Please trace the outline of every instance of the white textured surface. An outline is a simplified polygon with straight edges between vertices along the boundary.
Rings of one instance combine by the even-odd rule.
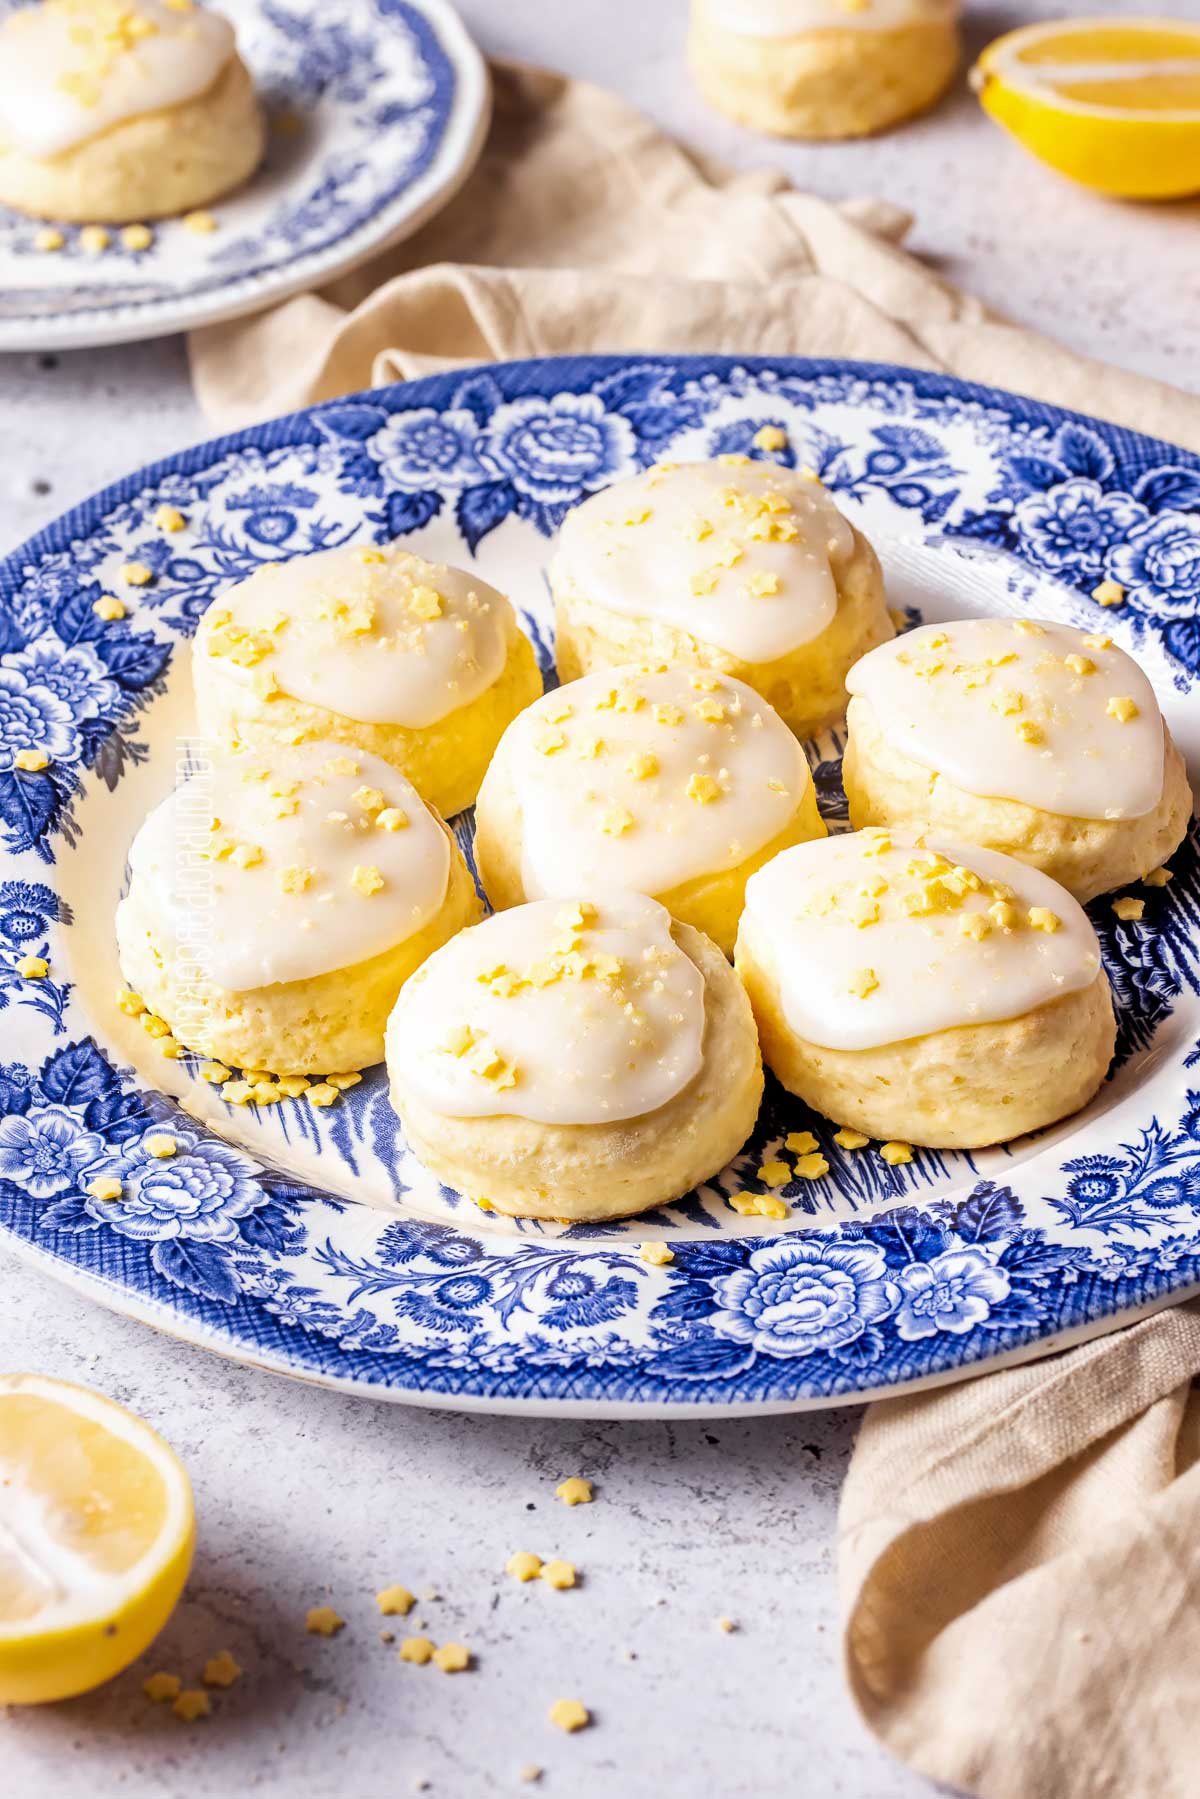
[[[837,1495],[855,1429],[853,1412],[754,1422],[621,1426],[462,1418],[358,1403],[233,1367],[101,1312],[1,1254],[0,1367],[26,1366],[98,1385],[166,1431],[193,1470],[200,1510],[200,1550],[186,1600],[144,1665],[89,1700],[12,1717],[5,1734],[5,1790],[16,1799],[85,1799],[116,1792],[142,1799],[220,1799],[258,1789],[296,1799],[407,1794],[419,1780],[452,1799],[538,1790],[586,1799],[793,1799],[915,1799],[930,1788],[883,1757],[857,1723],[838,1676],[832,1540]],[[834,197],[876,192],[916,212],[912,245],[994,304],[1091,354],[1193,386],[1200,363],[1200,313],[1193,303],[1197,204],[1141,209],[1107,203],[1061,184],[990,127],[964,92],[912,128],[866,145],[810,148],[763,145],[704,111],[681,72],[682,0],[466,0],[461,9],[489,51],[543,61],[616,87],[690,142],[729,162],[782,161],[800,184]],[[1,361],[0,548],[5,550],[95,487],[205,434],[188,394],[181,343]],[[378,1639],[372,1592],[395,1579],[445,1595],[418,1608],[436,1639],[461,1638],[478,1653],[478,1668],[457,1678],[399,1664]],[[141,1699],[140,1674],[159,1665],[193,1676],[204,1657],[228,1645],[248,1671],[207,1722],[187,1728]],[[575,1593],[516,1586],[501,1570],[516,1548],[566,1555],[585,1575]],[[594,1730],[565,1739],[544,1718],[558,1696],[578,1696],[596,1710]],[[970,9],[973,46],[1036,14],[1024,7]],[[328,1600],[351,1622],[332,1643],[303,1633],[304,1609]],[[570,1512],[552,1498],[555,1482],[573,1472],[596,1477],[597,1503]],[[1156,12],[1155,0],[1058,0],[1058,12]],[[546,1766],[542,1788],[523,1788],[517,1774],[528,1761]],[[728,1637],[714,1623],[723,1611],[742,1625]]]

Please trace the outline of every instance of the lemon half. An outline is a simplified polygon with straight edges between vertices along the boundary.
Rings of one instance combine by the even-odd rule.
[[[195,1536],[191,1485],[181,1461],[150,1427],[110,1400],[86,1388],[36,1375],[0,1375],[0,1703],[32,1703],[64,1698],[96,1687],[133,1661],[159,1632],[176,1604],[190,1566]]]
[[[1134,18],[1063,20],[1024,27],[1000,37],[983,51],[970,79],[985,110],[1043,162],[1084,185],[1115,197],[1171,199],[1200,191],[1200,23]]]

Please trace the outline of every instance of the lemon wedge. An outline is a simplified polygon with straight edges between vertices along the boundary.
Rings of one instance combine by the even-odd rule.
[[[149,1426],[113,1402],[88,1389],[39,1375],[0,1375],[0,1703],[34,1703],[67,1697],[96,1687],[134,1660],[162,1628],[179,1598],[191,1561],[195,1529],[191,1485],[181,1461]]]
[[[1200,191],[1200,23],[1152,18],[1062,20],[1027,26],[1000,37],[984,50],[969,79],[985,110],[1041,161],[1088,187],[1113,196],[1136,198],[1171,198]]]

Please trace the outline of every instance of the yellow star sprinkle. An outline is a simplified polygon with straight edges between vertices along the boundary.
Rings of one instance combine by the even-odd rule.
[[[185,215],[181,221],[185,229],[194,234],[205,235],[215,232],[217,228],[217,221],[211,213],[205,210],[196,210]]]
[[[178,1676],[162,1671],[151,1674],[143,1680],[142,1689],[146,1697],[153,1702],[158,1703],[168,1700],[173,1700],[179,1696],[181,1689],[181,1682]]]
[[[579,1477],[570,1477],[559,1484],[555,1490],[555,1496],[565,1504],[572,1507],[581,1504],[591,1503],[593,1499],[593,1484],[589,1480]]]
[[[62,249],[66,241],[63,233],[55,227],[42,227],[36,233],[33,241],[35,250],[45,253],[52,253]]]
[[[144,1013],[141,1017],[142,1028],[154,1039],[168,1035],[170,1031],[170,1027],[167,1022],[156,1014]]]
[[[1115,915],[1123,921],[1138,921],[1143,917],[1145,906],[1144,900],[1131,897],[1123,897],[1112,901],[1112,909]]]
[[[200,1689],[184,1689],[174,1699],[171,1709],[174,1715],[183,1721],[189,1723],[211,1714],[211,1702],[207,1693]]]
[[[39,772],[45,769],[49,764],[50,759],[45,750],[26,748],[17,751],[13,759],[16,767],[25,772]]]
[[[726,715],[725,707],[717,700],[710,698],[706,698],[698,701],[694,704],[692,709],[695,716],[705,722],[724,722]]]
[[[591,1715],[587,1708],[577,1699],[562,1698],[558,1700],[550,1707],[548,1715],[551,1722],[566,1733],[573,1733],[588,1726],[591,1721]]]
[[[787,1163],[778,1159],[774,1159],[763,1162],[759,1169],[759,1178],[772,1187],[778,1187],[787,1183],[791,1177],[791,1171]]]
[[[309,1633],[329,1637],[334,1635],[344,1627],[345,1621],[334,1609],[326,1605],[309,1609],[306,1614],[306,1629]]]
[[[288,865],[279,874],[279,888],[285,893],[300,893],[305,891],[311,883],[313,875],[313,869],[296,865]]]
[[[415,1595],[403,1585],[390,1585],[376,1594],[376,1601],[379,1612],[384,1616],[399,1615],[407,1615],[415,1603]]]
[[[963,914],[958,920],[958,930],[961,935],[980,941],[990,935],[992,928],[991,920],[982,912],[975,911]]]
[[[787,1220],[790,1216],[789,1208],[783,1200],[773,1193],[767,1194],[743,1192],[729,1195],[728,1202],[734,1211],[743,1216],[760,1216],[779,1221]]]
[[[79,233],[79,246],[87,255],[102,254],[110,245],[111,237],[108,229],[98,225],[86,225]]]
[[[910,1144],[900,1141],[889,1141],[882,1145],[879,1152],[883,1160],[890,1166],[896,1166],[911,1162],[913,1158],[913,1150]]]
[[[659,764],[658,759],[653,753],[643,751],[632,754],[626,765],[629,773],[639,780],[645,780],[653,778],[659,771]]]
[[[199,1070],[201,1078],[210,1083],[218,1085],[230,1079],[230,1070],[219,1062],[211,1061],[202,1064]]]
[[[1016,633],[1024,636],[1039,637],[1045,635],[1045,628],[1041,624],[1030,620],[1020,619],[1014,622],[1013,628]]]
[[[167,1133],[152,1133],[144,1139],[144,1146],[148,1154],[158,1159],[169,1159],[177,1153],[178,1145],[175,1137]]]
[[[1040,907],[1032,907],[1028,914],[1028,922],[1031,928],[1048,933],[1054,933],[1061,928],[1061,919],[1050,908]]]
[[[413,588],[409,601],[409,609],[418,619],[429,620],[442,616],[442,597],[436,590],[424,585],[418,585]]]
[[[513,1553],[506,1564],[506,1572],[521,1583],[527,1583],[537,1578],[540,1574],[543,1566],[542,1559],[534,1553],[526,1551]]]
[[[868,968],[859,969],[852,977],[848,990],[851,996],[864,999],[878,989],[879,981],[874,969]]]
[[[354,890],[364,897],[370,897],[383,889],[386,883],[378,868],[373,865],[355,865],[351,877],[350,884]]]
[[[228,1688],[239,1678],[243,1670],[228,1649],[223,1649],[215,1656],[206,1661],[202,1674],[202,1679],[206,1685]]]
[[[1172,870],[1165,867],[1160,867],[1149,872],[1143,878],[1143,884],[1150,887],[1159,888],[1166,886],[1173,878]]]
[[[1065,665],[1076,674],[1082,677],[1090,676],[1096,672],[1096,664],[1092,659],[1076,653],[1070,653],[1064,659]]]
[[[1106,708],[1107,715],[1124,724],[1130,722],[1139,716],[1139,709],[1133,699],[1127,696],[1114,696],[1109,698]]]
[[[780,592],[781,584],[779,576],[771,571],[759,571],[752,574],[747,581],[746,590],[751,597],[760,598],[773,597]]]
[[[311,1085],[307,1090],[305,1096],[309,1103],[321,1109],[326,1108],[334,1104],[339,1096],[338,1090],[327,1083],[322,1082]]]
[[[1041,726],[1031,719],[1023,719],[1016,725],[1016,733],[1019,739],[1029,745],[1037,746],[1044,742],[1044,732]]]
[[[1114,648],[1114,640],[1106,633],[1099,632],[1083,636],[1082,641],[1086,647],[1102,651]]]
[[[690,587],[693,597],[705,597],[712,594],[716,587],[718,579],[718,572],[714,569],[709,569],[696,574],[691,578]]]
[[[150,583],[153,578],[152,571],[144,564],[133,562],[122,565],[120,572],[121,579],[128,585],[138,587],[144,586]]]
[[[152,521],[157,529],[169,534],[177,533],[185,528],[187,522],[182,512],[172,505],[163,502],[156,510]]]
[[[230,862],[239,868],[246,869],[262,863],[263,859],[263,852],[260,846],[252,844],[238,844],[232,851],[229,857]]]
[[[311,1084],[308,1078],[304,1076],[281,1076],[277,1084],[280,1095],[285,1098],[297,1098],[308,1091]]]
[[[987,909],[988,915],[998,928],[1007,931],[1015,930],[1019,922],[1019,915],[1016,908],[1010,901],[998,900]]]
[[[617,807],[609,810],[603,817],[601,821],[601,828],[606,834],[620,836],[632,828],[635,822],[633,815],[625,808]]]
[[[430,1638],[422,1636],[414,1636],[403,1639],[399,1647],[398,1656],[400,1660],[417,1665],[427,1664],[434,1656],[435,1646]]]
[[[812,1153],[798,1158],[795,1165],[795,1174],[804,1179],[819,1179],[829,1172],[829,1164],[826,1158],[820,1153]]]
[[[471,1652],[464,1644],[449,1641],[435,1650],[432,1660],[444,1673],[451,1674],[467,1670],[471,1661]]]
[[[540,1571],[542,1580],[548,1585],[556,1590],[566,1590],[576,1586],[576,1569],[574,1565],[562,1559],[554,1558],[544,1564]]]
[[[93,603],[92,609],[95,615],[106,622],[113,622],[122,619],[126,616],[126,607],[119,598],[109,595],[105,595]]]
[[[685,715],[679,706],[669,703],[654,704],[653,713],[656,722],[662,725],[676,726],[683,723]]]
[[[44,958],[33,955],[27,955],[18,959],[14,965],[17,973],[24,979],[40,980],[47,977],[49,970],[49,964]]]
[[[674,1251],[663,1241],[648,1241],[640,1244],[637,1252],[640,1259],[647,1264],[660,1267],[668,1265],[674,1261]]]
[[[843,1127],[834,1134],[834,1141],[842,1148],[848,1151],[857,1150],[867,1146],[871,1139],[865,1134],[849,1127]]]
[[[709,804],[722,797],[722,789],[717,780],[707,774],[695,773],[689,779],[686,789],[687,797],[701,804]]]
[[[102,1176],[96,1178],[87,1184],[86,1190],[91,1197],[102,1202],[111,1202],[121,1198],[123,1190],[121,1182],[115,1178]]]
[[[1110,579],[1104,579],[1098,586],[1092,590],[1092,598],[1103,607],[1110,607],[1122,604],[1125,598],[1125,588],[1120,584]]]
[[[384,796],[379,789],[363,785],[352,794],[352,800],[362,810],[369,813],[379,812],[384,806]]]
[[[557,753],[566,747],[568,741],[566,733],[559,729],[542,731],[534,740],[534,748],[540,754],[547,757]]]
[[[783,449],[787,446],[788,440],[786,432],[779,426],[765,423],[754,435],[752,442],[755,447],[769,452]]]
[[[791,1152],[798,1155],[805,1155],[818,1150],[819,1146],[818,1140],[812,1132],[807,1131],[789,1133],[785,1140],[785,1147]]]
[[[147,1009],[145,1002],[140,995],[130,990],[123,990],[117,994],[117,1004],[120,1011],[128,1017],[137,1017],[145,1013]]]

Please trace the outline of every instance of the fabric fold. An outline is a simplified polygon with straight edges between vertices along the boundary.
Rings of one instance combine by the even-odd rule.
[[[878,1403],[867,1412],[843,1493],[839,1531],[846,1676],[864,1719],[893,1751],[929,1777],[987,1799],[1100,1799],[1107,1794],[1172,1798],[1196,1791],[1191,1724],[1200,1665],[1200,1550],[1195,1539],[1200,1491],[1200,1408],[1190,1383],[1200,1367],[1200,1302],[1195,1301],[1053,1358],[924,1394]]]

